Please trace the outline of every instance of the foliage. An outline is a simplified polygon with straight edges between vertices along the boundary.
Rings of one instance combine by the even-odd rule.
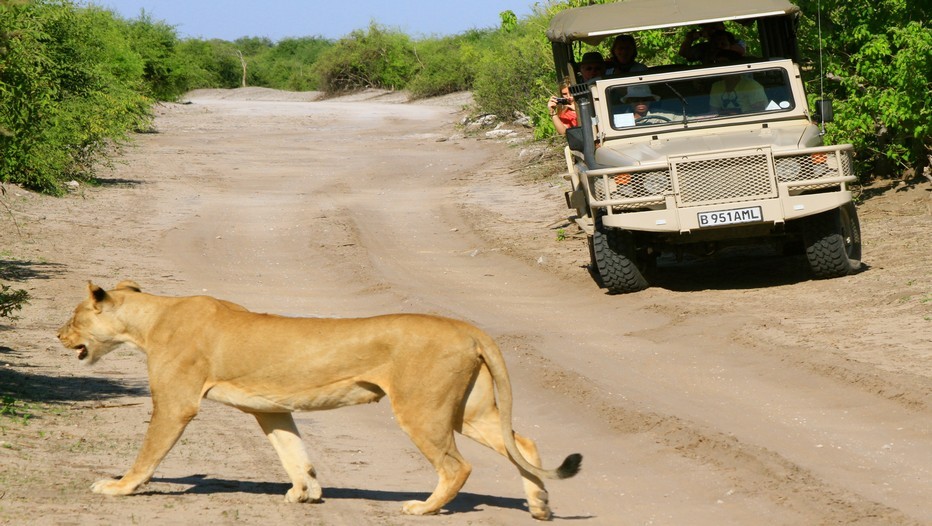
[[[6,2],[0,5],[0,78],[0,126],[6,133],[0,134],[0,179],[19,183],[31,188],[54,194],[62,193],[61,183],[69,178],[88,178],[95,162],[104,156],[113,143],[125,140],[129,131],[143,125],[149,114],[149,99],[142,93],[140,59],[129,53],[116,21],[98,9],[77,10],[68,0],[46,0],[29,2]]]
[[[332,47],[321,53],[315,65],[318,72],[320,89],[329,94],[371,88],[396,89],[404,89],[417,70],[417,61],[413,44],[408,36],[400,32],[387,29],[372,22],[367,30],[355,30],[348,36],[341,39]]]
[[[31,412],[18,410],[18,406],[24,405],[11,395],[0,396],[0,416],[18,419],[22,425],[27,425],[29,421],[33,416]]]
[[[932,8],[929,4],[902,0],[803,0],[797,2],[806,15],[802,31],[805,56],[818,58],[819,2],[821,6],[822,60],[826,72],[825,91],[835,102],[835,124],[829,128],[829,139],[838,142],[851,142],[856,148],[859,171],[881,177],[896,176],[908,169],[920,174],[932,155],[932,46],[932,28],[929,24]],[[817,76],[811,74],[810,93],[818,93]]]
[[[418,70],[407,86],[413,98],[423,98],[470,90],[473,84],[476,72],[475,58],[477,46],[481,45],[485,33],[474,30],[460,36],[437,39],[427,39],[413,44],[418,63]]]
[[[5,318],[13,320],[18,319],[14,312],[21,310],[24,304],[28,304],[29,295],[26,290],[18,289],[13,289],[9,286],[4,284],[0,284],[0,318]]]
[[[318,76],[314,67],[320,55],[334,43],[321,37],[285,38],[254,59],[260,61],[264,64],[266,85],[272,88],[296,91],[306,91],[318,89]]]
[[[532,14],[520,19],[511,11],[500,12],[500,27],[416,40],[374,22],[336,41],[318,37],[287,38],[276,43],[264,37],[243,37],[235,41],[179,39],[173,27],[144,13],[130,21],[98,7],[79,7],[71,0],[0,0],[0,181],[12,181],[46,193],[61,194],[63,180],[93,177],[94,164],[106,159],[113,145],[127,141],[130,132],[148,125],[152,100],[173,100],[194,88],[236,88],[244,84],[291,90],[321,90],[330,95],[367,88],[407,89],[415,99],[471,89],[478,111],[510,118],[517,113],[529,115],[537,138],[554,137],[552,122],[546,114],[546,99],[556,91],[550,44],[544,36],[552,16],[561,10],[613,0],[553,0],[534,4]],[[932,30],[928,25],[930,5],[903,0],[795,0],[803,10],[800,33],[805,78],[812,99],[819,97],[820,87],[835,101],[835,123],[828,128],[829,141],[854,143],[860,172],[892,177],[909,168],[918,173],[928,164],[932,147],[932,112],[929,93],[932,88]],[[640,61],[648,65],[682,63],[677,48],[688,28],[668,28],[637,33]],[[728,29],[747,42],[751,54],[759,53],[755,27],[727,21]],[[608,57],[611,38],[596,47],[577,43],[577,55],[596,49]],[[820,77],[816,58],[821,56],[827,76]]]
[[[187,84],[189,89],[198,88],[234,88],[241,86],[242,69],[235,44],[230,42],[217,39],[207,40],[189,39],[181,42],[176,49],[187,75]]]
[[[143,63],[143,80],[146,95],[157,100],[173,100],[188,90],[189,84],[184,63],[177,52],[178,38],[174,28],[161,21],[153,21],[149,15],[143,12],[138,19],[126,23],[124,33],[134,54],[138,55]],[[112,13],[107,14],[112,17]]]
[[[480,110],[506,118],[511,118],[516,112],[528,115],[537,130],[543,125],[552,127],[551,119],[547,117],[546,101],[556,89],[550,48],[544,37],[546,26],[549,22],[549,17],[541,15],[527,19],[515,27],[507,23],[507,17],[503,17],[505,24],[500,30],[490,35],[488,43],[478,58],[474,84],[472,89],[476,103]]]
[[[314,66],[322,52],[332,46],[332,41],[319,37],[286,38],[275,44],[267,38],[245,37],[232,42],[215,39],[210,40],[192,39],[182,40],[177,47],[177,54],[186,74],[187,88],[235,88],[243,85],[243,63],[246,68],[246,85],[294,91],[305,91],[318,89],[318,74]]]

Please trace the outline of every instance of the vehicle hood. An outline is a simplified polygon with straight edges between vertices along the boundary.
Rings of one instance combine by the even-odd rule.
[[[660,163],[666,163],[669,157],[688,155],[700,155],[716,152],[731,151],[765,147],[770,148],[776,152],[821,145],[821,137],[817,126],[807,123],[780,127],[765,127],[759,126],[732,131],[710,130],[693,130],[668,135],[657,135],[609,140],[596,150],[595,159],[598,164],[606,167],[617,166],[635,166]]]

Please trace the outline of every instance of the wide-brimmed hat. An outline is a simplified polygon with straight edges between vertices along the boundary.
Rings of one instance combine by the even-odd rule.
[[[597,52],[586,52],[583,56],[579,63],[580,65],[587,64],[605,64],[605,60],[601,54]]]
[[[635,85],[628,88],[626,95],[622,98],[622,102],[626,103],[631,99],[651,99],[655,101],[659,100],[660,97],[652,93],[648,85]]]

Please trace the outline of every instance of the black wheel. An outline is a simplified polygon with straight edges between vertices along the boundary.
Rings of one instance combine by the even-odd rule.
[[[855,207],[850,203],[842,207],[803,219],[803,235],[806,251],[806,255],[813,273],[818,278],[832,278],[851,274],[860,268],[861,248],[861,237],[859,223]]]
[[[634,255],[635,249],[632,236],[630,232],[607,229],[603,230],[597,225],[595,232],[589,239],[592,274],[599,286],[607,289],[612,294],[636,292],[647,288],[649,284],[636,264]]]

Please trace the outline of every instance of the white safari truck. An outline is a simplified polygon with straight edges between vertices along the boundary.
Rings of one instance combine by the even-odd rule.
[[[810,109],[801,79],[795,30],[800,9],[786,0],[630,0],[566,10],[555,15],[547,31],[559,79],[570,77],[580,125],[568,131],[565,151],[570,189],[565,193],[568,207],[575,210],[575,219],[588,236],[593,277],[612,294],[644,290],[659,255],[709,254],[729,245],[770,243],[782,249],[804,249],[813,274],[820,279],[842,276],[859,269],[861,246],[859,223],[848,185],[856,180],[851,166],[852,145],[824,145],[821,125],[831,119],[831,105],[817,100],[818,112]],[[756,26],[760,44],[742,57],[705,65],[663,65],[582,82],[576,57],[581,53],[579,41],[593,45],[616,36],[650,29],[705,25],[720,20]],[[650,100],[650,112],[638,116],[631,101]]]

